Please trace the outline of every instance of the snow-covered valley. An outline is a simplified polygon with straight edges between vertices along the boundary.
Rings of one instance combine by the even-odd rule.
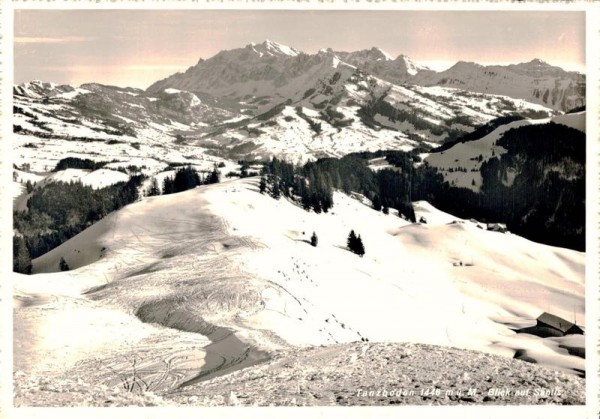
[[[516,333],[512,330],[533,325],[536,317],[547,309],[570,320],[575,309],[577,324],[584,325],[584,253],[537,244],[517,236],[482,230],[477,223],[460,220],[436,210],[424,201],[415,204],[416,214],[427,218],[428,224],[411,224],[394,215],[385,215],[342,193],[336,193],[334,207],[327,215],[308,212],[285,199],[275,200],[258,192],[258,179],[252,178],[196,188],[179,194],[147,198],[110,215],[57,248],[33,261],[34,276],[15,275],[15,367],[17,386],[28,385],[27,377],[81,378],[82,382],[121,388],[136,381],[141,388],[160,394],[223,364],[234,370],[297,348],[341,343],[408,342],[472,349],[511,358],[519,349],[540,364],[570,374],[585,370],[584,359],[569,354],[567,347],[584,347],[583,336],[568,341]],[[20,389],[16,402],[20,405],[54,404],[47,390],[29,392]],[[224,357],[211,356],[209,344],[229,335],[231,330],[241,342],[226,346],[233,352]],[[364,238],[366,254],[361,258],[345,249],[345,238],[352,228]],[[72,270],[58,273],[60,257],[67,261]],[[318,248],[307,242],[313,230],[319,237]],[[74,383],[74,394],[87,393]],[[185,393],[193,392],[195,384],[185,387]]]

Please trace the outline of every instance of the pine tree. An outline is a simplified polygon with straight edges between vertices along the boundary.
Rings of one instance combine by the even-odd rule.
[[[299,196],[300,194],[301,203],[304,210],[309,211],[310,211],[311,206],[311,202],[310,191],[309,191],[305,180],[301,179],[299,182],[298,191]]]
[[[21,236],[13,236],[13,271],[19,273],[30,274],[32,267],[30,254],[26,244],[25,239]]]
[[[313,232],[310,242],[313,247],[317,247],[318,243],[318,238],[315,232]]]
[[[408,220],[413,223],[416,223],[416,215],[412,206],[412,205],[409,204],[408,213]]]
[[[378,195],[375,195],[372,201],[373,207],[376,211],[381,211],[382,207],[381,201]]]
[[[165,177],[163,183],[163,194],[165,195],[174,193],[175,191],[174,179],[171,177]]]
[[[158,186],[158,182],[157,182],[156,178],[153,178],[151,184],[151,186],[147,193],[147,196],[152,197],[150,196],[155,196],[160,195],[160,190]]]
[[[280,199],[281,195],[280,187],[279,186],[279,182],[275,181],[272,189],[272,193],[271,194],[274,199]]]
[[[384,214],[387,214],[385,215],[389,214],[389,208],[388,206],[384,206],[382,210]]]
[[[354,230],[351,230],[347,239],[347,246],[348,250],[353,251],[354,251],[356,244],[356,240],[357,238],[355,233]]]
[[[267,183],[265,177],[263,177],[265,176],[261,177],[259,185],[259,190],[261,194],[264,194],[266,191]]]
[[[321,213],[322,209],[321,206],[321,202],[319,198],[319,196],[317,192],[313,192],[312,196],[311,197],[311,205],[316,214]]]
[[[360,235],[359,235],[356,240],[356,248],[354,252],[360,256],[361,258],[365,253],[365,251],[363,243],[361,238]]]
[[[217,169],[216,167],[215,167],[206,180],[206,184],[212,184],[219,183],[220,181],[220,173]]]
[[[356,236],[354,230],[351,230],[347,240],[347,248],[354,253],[357,254],[362,257],[365,253],[364,245],[360,236]]]
[[[186,166],[188,167],[183,167],[177,170],[174,179],[174,192],[180,192],[192,189],[201,184],[200,179],[198,173],[195,169],[190,166]]]
[[[59,263],[59,267],[61,271],[67,271],[70,269],[69,266],[63,257],[61,257]]]

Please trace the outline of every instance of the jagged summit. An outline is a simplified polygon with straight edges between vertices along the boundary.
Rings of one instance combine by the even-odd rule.
[[[537,65],[542,65],[549,66],[550,64],[545,61],[541,60],[542,59],[535,58],[528,63],[526,64]]]
[[[371,59],[377,61],[392,61],[395,59],[392,56],[380,48],[376,47],[371,47],[371,49],[362,51],[359,52],[366,52],[366,55]]]
[[[479,69],[484,67],[483,65],[473,62],[460,60],[455,63],[449,70],[455,69],[456,70],[460,70],[464,69],[473,68]]]
[[[245,47],[257,53],[260,57],[265,56],[287,56],[294,57],[300,54],[301,52],[295,48],[284,45],[267,39],[263,42],[259,44],[252,42]]]
[[[507,66],[510,67],[516,67],[525,68],[533,70],[548,71],[548,70],[552,71],[555,70],[566,71],[561,68],[557,66],[551,64],[546,61],[536,58],[528,62],[525,62]]]
[[[395,64],[400,65],[400,67],[405,69],[407,73],[413,76],[419,72],[424,70],[431,71],[428,67],[418,64],[409,57],[401,53],[394,61]]]
[[[324,51],[329,51],[333,52],[342,59],[350,64],[355,65],[360,65],[364,64],[368,62],[384,62],[393,61],[393,57],[389,54],[381,49],[377,47],[372,47],[369,49],[365,49],[351,52],[339,51],[332,51],[330,48]]]
[[[34,80],[32,81],[13,86],[13,94],[28,97],[37,98],[56,95],[62,93],[68,92],[73,90],[73,87],[65,85],[61,85],[51,82],[45,82],[38,80]]]
[[[571,77],[580,73],[571,71],[567,71],[558,66],[555,66],[545,61],[538,58],[536,58],[530,61],[506,66],[506,68],[518,73],[528,75],[534,77],[546,77],[551,76],[561,78]]]

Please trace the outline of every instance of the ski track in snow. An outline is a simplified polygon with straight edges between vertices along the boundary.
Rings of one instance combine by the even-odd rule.
[[[376,212],[353,198],[336,192],[334,208],[327,214],[312,214],[283,199],[276,201],[259,193],[256,178],[205,186],[183,193],[144,199],[112,214],[34,262],[34,276],[15,275],[15,348],[19,348],[14,370],[31,377],[42,373],[60,380],[75,376],[110,387],[131,384],[157,392],[170,391],[207,373],[216,373],[219,365],[242,367],[266,360],[268,355],[303,347],[368,340],[372,342],[409,342],[461,347],[510,356],[519,348],[542,364],[568,373],[584,369],[584,360],[543,339],[511,332],[509,324],[530,324],[552,301],[554,311],[568,319],[575,303],[578,322],[584,324],[583,253],[536,244],[514,235],[483,231],[475,224],[443,213],[424,202],[415,204],[416,215],[427,217],[428,225],[411,224],[397,217]],[[236,333],[226,360],[210,350],[211,333],[218,329]],[[362,259],[345,250],[345,239],[351,228],[362,236],[367,253]],[[63,256],[74,270],[64,273],[57,272],[59,258]],[[307,244],[313,230],[319,237],[318,249]],[[32,395],[20,399],[21,404],[37,403]],[[456,266],[459,260],[470,266]],[[567,344],[577,346],[578,338]]]

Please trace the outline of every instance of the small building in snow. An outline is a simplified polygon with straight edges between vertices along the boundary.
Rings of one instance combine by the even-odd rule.
[[[498,223],[488,223],[487,226],[487,230],[489,231],[493,231],[497,232],[506,233],[508,230],[506,224]]]
[[[564,335],[573,334],[584,334],[584,332],[579,326],[557,316],[546,312],[545,312],[537,318],[537,327],[544,327],[553,329],[560,332]]]

